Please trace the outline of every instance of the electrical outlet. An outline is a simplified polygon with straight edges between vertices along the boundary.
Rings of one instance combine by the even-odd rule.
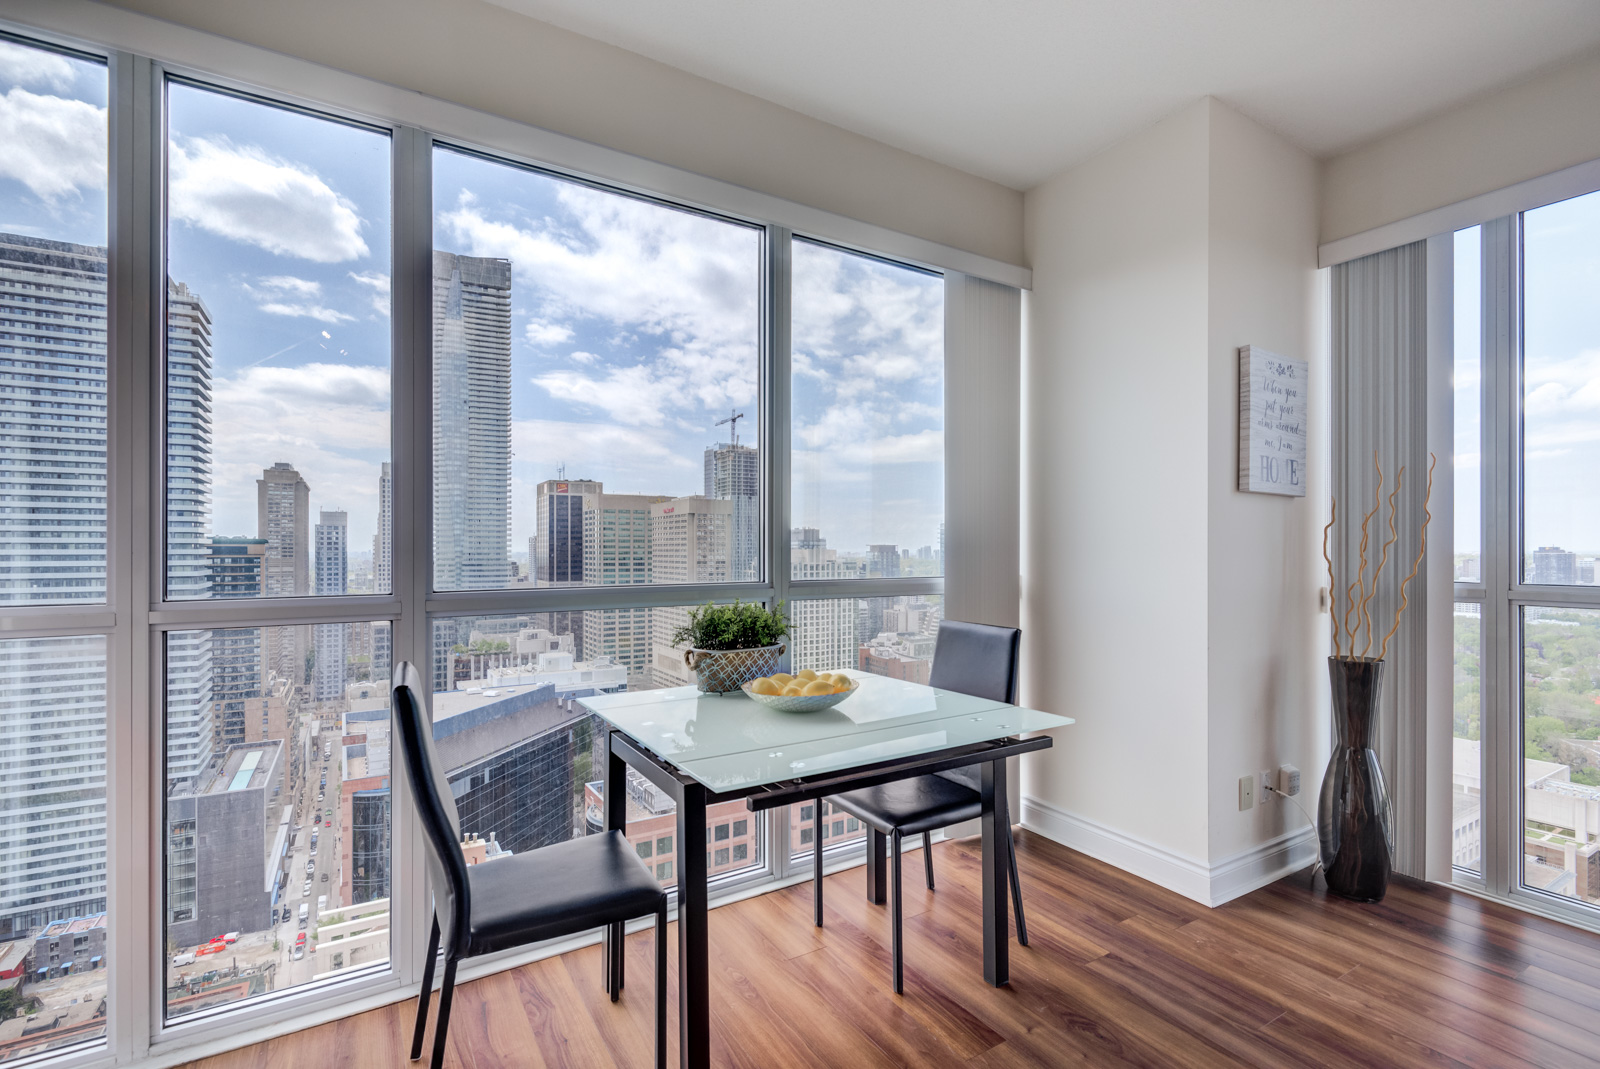
[[[1301,774],[1298,768],[1289,764],[1283,764],[1277,771],[1278,780],[1276,784],[1277,790],[1288,796],[1298,795],[1301,789]]]
[[[1276,787],[1276,774],[1269,770],[1263,770],[1257,774],[1257,793],[1260,800],[1264,803],[1273,797],[1270,788]]]
[[[1254,774],[1249,774],[1240,778],[1238,787],[1239,791],[1239,811],[1245,811],[1251,809],[1254,805],[1256,778]]]

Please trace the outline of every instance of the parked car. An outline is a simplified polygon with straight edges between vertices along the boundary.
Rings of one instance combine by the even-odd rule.
[[[312,889],[312,881],[308,878],[304,884],[302,890],[302,897],[310,897]]]
[[[304,955],[304,948],[298,945],[293,948],[291,958],[295,961],[303,960]]]
[[[330,818],[324,823],[324,827],[331,828],[332,826],[331,815]]]
[[[305,932],[300,932],[296,938],[296,946],[302,946],[306,943],[307,937]]]
[[[175,967],[180,967],[193,964],[196,960],[196,954],[193,952],[182,952],[174,956],[171,964]]]
[[[221,937],[224,943],[230,945],[238,941],[240,934],[239,932],[230,932]]]
[[[321,876],[321,882],[328,882],[329,878],[328,873],[324,872]]]
[[[327,896],[325,895],[319,895],[317,903],[317,908],[319,916],[327,908]]]
[[[308,928],[308,919],[303,916],[298,919],[298,928],[302,930]]]

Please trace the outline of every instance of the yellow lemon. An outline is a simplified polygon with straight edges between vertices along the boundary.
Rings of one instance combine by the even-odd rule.
[[[805,686],[802,693],[807,696],[829,695],[836,692],[833,683],[818,679],[810,682]]]
[[[793,677],[797,680],[803,680],[810,681],[817,679],[817,673],[810,669],[802,669]]]
[[[843,693],[850,690],[850,684],[848,680],[835,683],[835,688],[834,693]]]
[[[783,696],[798,696],[802,695],[803,691],[802,687],[796,683],[790,683],[782,692]]]
[[[774,680],[766,678],[759,678],[751,682],[750,687],[751,693],[766,695],[776,695],[781,693],[781,688]]]
[[[778,673],[769,677],[771,681],[781,687],[786,685],[793,681],[794,677],[787,673]]]

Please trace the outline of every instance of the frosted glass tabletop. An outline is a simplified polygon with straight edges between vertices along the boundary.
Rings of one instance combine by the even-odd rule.
[[[704,694],[691,687],[601,695],[577,699],[580,705],[599,716],[649,750],[716,792],[763,785],[1074,723],[1069,718],[905,681],[853,671],[846,673],[861,683],[856,692],[828,710],[810,713],[784,713],[759,704],[739,692],[724,695]]]

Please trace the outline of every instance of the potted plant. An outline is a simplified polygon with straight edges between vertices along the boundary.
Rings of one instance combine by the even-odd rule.
[[[728,605],[707,604],[690,610],[688,622],[673,633],[671,640],[674,646],[685,647],[685,664],[696,673],[699,691],[722,693],[737,691],[745,682],[775,672],[786,647],[778,641],[787,634],[788,625],[783,602],[770,609],[758,603],[737,601]]]

